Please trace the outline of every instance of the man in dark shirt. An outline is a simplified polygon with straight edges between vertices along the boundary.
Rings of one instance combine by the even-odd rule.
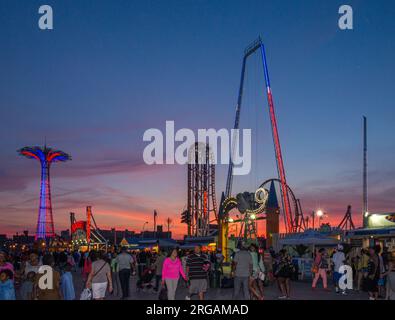
[[[207,256],[201,253],[201,246],[199,245],[194,247],[194,253],[188,256],[186,262],[186,271],[188,279],[190,280],[189,293],[186,297],[186,300],[190,300],[192,294],[198,294],[200,300],[204,300],[204,294],[207,289],[207,282],[208,272],[210,267],[210,263]]]

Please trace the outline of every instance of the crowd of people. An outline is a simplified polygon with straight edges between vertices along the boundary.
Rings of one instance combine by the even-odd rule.
[[[184,299],[189,300],[193,298],[203,300],[209,287],[233,288],[233,299],[264,300],[266,286],[276,285],[279,293],[278,299],[288,299],[292,297],[291,292],[292,280],[297,280],[299,276],[298,265],[285,248],[276,252],[271,248],[263,250],[254,244],[241,243],[237,250],[231,254],[230,272],[224,272],[225,261],[221,250],[206,252],[198,244],[192,251],[173,248],[157,252],[147,251],[131,251],[124,247],[117,251],[111,252],[97,251],[81,252],[77,250],[70,252],[22,252],[9,254],[0,251],[0,300],[61,300],[90,299],[101,300],[112,294],[114,298],[128,299],[130,292],[131,277],[136,276],[135,290],[155,293],[158,299],[175,300],[177,291],[181,286],[187,293]],[[343,265],[351,266],[355,291],[366,291],[370,300],[383,299],[395,300],[395,262],[387,250],[377,246],[358,250],[356,254],[345,253],[343,246],[339,245],[334,251],[322,248],[315,251],[313,256],[311,289],[316,290],[321,281],[324,291],[334,291],[345,296],[348,292],[346,288],[340,284],[344,271]],[[39,270],[43,267],[50,268],[53,286],[47,287],[40,286],[40,282],[46,273]],[[327,284],[332,277],[333,289]],[[75,287],[76,281],[80,281],[81,286]]]
[[[320,249],[315,256],[312,270],[314,274],[312,289],[315,290],[318,281],[321,277],[324,289],[329,291],[327,278],[328,274],[332,274],[335,291],[344,295],[347,295],[347,285],[340,286],[340,280],[346,271],[342,269],[343,264],[351,267],[353,286],[356,292],[363,291],[368,292],[369,300],[376,300],[380,298],[387,300],[395,300],[395,260],[385,246],[383,250],[379,244],[368,248],[360,248],[353,254],[346,255],[342,245],[338,245],[336,249],[329,255],[325,248]]]

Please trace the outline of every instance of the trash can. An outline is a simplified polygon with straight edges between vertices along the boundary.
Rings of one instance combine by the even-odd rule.
[[[221,275],[220,271],[216,270],[210,273],[210,288],[220,288]]]

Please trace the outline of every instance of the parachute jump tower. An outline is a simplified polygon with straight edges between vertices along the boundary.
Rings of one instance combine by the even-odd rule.
[[[45,146],[43,148],[36,146],[34,147],[25,147],[17,151],[22,156],[40,161],[41,167],[41,179],[40,202],[36,229],[35,240],[42,239],[46,240],[55,236],[53,218],[50,185],[50,167],[53,162],[63,162],[71,160],[71,155],[59,150],[54,150]]]

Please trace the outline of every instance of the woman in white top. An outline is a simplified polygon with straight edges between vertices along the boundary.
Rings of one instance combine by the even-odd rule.
[[[94,300],[104,300],[107,288],[110,294],[113,292],[112,278],[110,265],[103,258],[102,254],[99,259],[95,260],[92,264],[91,272],[89,273],[87,282],[86,284],[86,288],[92,288],[92,296]],[[93,251],[92,253],[92,258],[97,255]]]
[[[27,275],[30,271],[31,272],[37,273],[41,265],[41,264],[38,258],[38,255],[34,253],[31,253],[29,257],[29,260],[25,262],[23,269],[23,275],[25,279]]]
[[[252,274],[249,279],[249,283],[250,295],[253,298],[257,300],[264,300],[263,289],[263,284],[262,279],[264,279],[264,276],[261,276],[264,274],[265,270],[262,257],[261,256],[258,247],[254,244],[250,244],[249,251],[252,257],[253,267]]]
[[[20,272],[22,282],[21,284],[20,293],[23,300],[28,300],[32,299],[33,285],[33,280],[35,276],[38,272],[40,267],[42,264],[39,260],[38,255],[34,253],[31,253],[28,260],[23,263],[21,273]]]

